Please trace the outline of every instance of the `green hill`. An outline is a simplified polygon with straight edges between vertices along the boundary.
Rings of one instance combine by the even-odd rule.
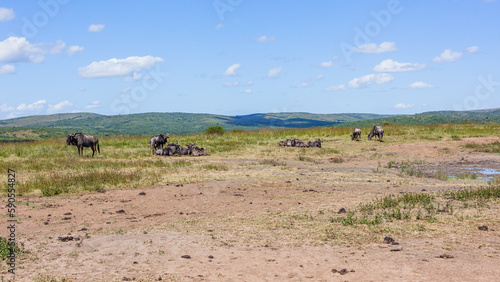
[[[448,123],[463,123],[467,122],[482,123],[500,122],[500,109],[490,109],[492,110],[468,111],[436,111],[404,116],[350,113],[334,114],[317,114],[292,112],[286,113],[260,113],[237,116],[229,116],[209,114],[179,113],[147,113],[109,116],[90,113],[75,113],[31,116],[4,120],[0,120],[0,141],[22,141],[64,137],[67,133],[82,132],[99,136],[121,135],[128,136],[138,136],[165,133],[183,135],[203,132],[206,128],[212,125],[219,125],[230,131],[235,129],[252,130],[263,128],[296,128],[319,127],[323,126],[348,127],[356,126],[367,127],[377,124],[416,125],[424,125]]]

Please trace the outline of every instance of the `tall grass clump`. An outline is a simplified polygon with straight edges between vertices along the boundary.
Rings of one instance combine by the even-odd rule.
[[[37,175],[31,180],[19,184],[19,193],[27,193],[39,189],[44,197],[73,192],[84,191],[98,191],[110,187],[129,184],[133,183],[137,183],[142,180],[149,180],[149,184],[158,180],[159,178],[158,173],[135,170],[133,171],[123,172],[112,170],[94,170],[81,173],[54,173],[43,175]]]

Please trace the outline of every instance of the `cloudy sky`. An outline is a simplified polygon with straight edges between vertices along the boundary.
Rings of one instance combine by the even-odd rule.
[[[452,0],[316,1],[210,0],[120,1],[120,5],[110,1],[41,0],[37,1],[0,1],[0,119],[31,115],[73,112],[92,112],[109,115],[149,112],[185,112],[236,115],[255,113],[280,112],[342,113],[348,112],[369,113],[408,114],[437,110],[471,110],[500,107],[500,0]]]

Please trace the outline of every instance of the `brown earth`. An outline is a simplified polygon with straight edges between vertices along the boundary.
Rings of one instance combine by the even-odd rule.
[[[357,205],[388,195],[406,192],[435,193],[485,185],[485,180],[460,179],[444,181],[430,177],[437,170],[449,175],[472,171],[479,174],[481,168],[500,169],[500,155],[467,151],[462,147],[467,142],[484,143],[499,141],[497,137],[484,138],[471,138],[450,142],[439,141],[396,144],[384,144],[383,150],[367,151],[360,155],[344,157],[343,161],[310,161],[288,160],[281,165],[254,165],[259,159],[230,158],[211,156],[198,160],[223,162],[230,170],[209,172],[221,176],[217,180],[186,184],[166,184],[130,190],[110,190],[99,193],[45,197],[18,197],[17,239],[28,253],[19,255],[15,278],[20,281],[36,279],[43,281],[63,277],[73,281],[171,280],[178,281],[461,281],[498,281],[500,274],[500,218],[498,200],[476,209],[460,211],[433,223],[390,222],[374,229],[364,226],[345,226],[328,222],[327,215],[338,216],[337,211],[342,208],[353,210]],[[423,173],[424,177],[402,175],[399,168],[388,168],[386,164],[391,160],[415,161],[415,168]],[[2,263],[2,280],[13,278]],[[399,245],[384,244],[385,235],[394,238]],[[481,225],[488,225],[488,231],[478,230]],[[7,231],[3,227],[0,236],[7,237]],[[322,220],[309,222],[308,217]]]

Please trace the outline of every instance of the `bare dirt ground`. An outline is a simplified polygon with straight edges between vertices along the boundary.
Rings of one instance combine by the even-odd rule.
[[[473,169],[476,174],[483,168],[500,169],[500,155],[463,150],[466,142],[487,143],[499,140],[492,138],[471,138],[450,142],[435,141],[384,145],[382,149],[343,157],[343,161],[288,160],[276,165],[257,164],[260,159],[211,156],[194,160],[222,163],[228,167],[227,171],[206,172],[221,175],[215,180],[189,184],[160,183],[156,186],[130,190],[108,190],[101,193],[47,197],[19,197],[17,238],[29,253],[20,255],[15,279],[19,281],[65,278],[69,281],[151,281],[162,280],[185,281],[480,281],[498,281],[500,274],[500,218],[498,201],[471,211],[459,211],[436,222],[411,224],[404,221],[385,223],[374,229],[363,225],[349,226],[329,223],[328,216],[338,216],[339,208],[355,209],[357,205],[388,195],[406,192],[432,193],[487,185],[482,179],[453,179],[445,181],[434,178],[402,175],[399,168],[387,168],[388,161],[415,161],[415,167],[429,176],[438,170],[449,175],[456,175]],[[385,235],[394,238],[400,245],[384,244]],[[2,280],[13,278],[2,264]],[[488,231],[478,230],[481,225],[488,225]],[[333,141],[323,146],[335,146]],[[293,150],[297,148],[278,148],[282,150]],[[2,230],[0,235],[5,236],[8,231]]]

